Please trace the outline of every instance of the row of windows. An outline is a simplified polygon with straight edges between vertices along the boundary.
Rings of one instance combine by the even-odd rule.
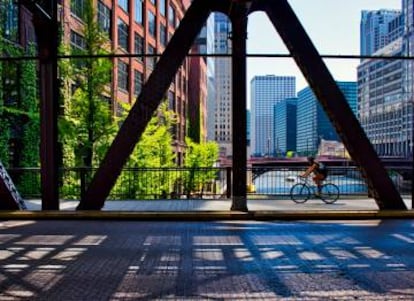
[[[159,5],[159,11],[162,16],[166,16],[166,12],[167,0],[159,0],[158,7]],[[118,0],[118,4],[124,11],[128,13],[129,11],[129,0]],[[143,3],[143,0],[134,0],[135,10],[136,12],[138,7],[139,8],[142,7],[141,3]],[[150,0],[150,2],[153,6],[157,6],[156,0]]]
[[[111,9],[105,5],[102,1],[98,1],[98,10],[97,14],[99,27],[111,40],[111,31],[112,27],[111,22]],[[118,18],[118,42],[119,46],[128,51],[128,37],[129,27],[125,22]],[[71,0],[71,10],[73,14],[82,19],[85,11],[85,4],[84,0]],[[148,31],[155,39],[157,36],[157,22],[156,15],[150,11],[148,11]],[[144,5],[143,0],[135,0],[135,21],[140,24],[143,24],[144,10]],[[160,43],[164,46],[167,44],[168,38],[167,26],[160,24]],[[170,4],[169,9],[169,22],[175,29],[176,25],[176,15],[175,10]],[[129,0],[119,0],[118,4],[123,10],[128,11],[129,4]],[[165,10],[166,0],[162,0],[162,5],[160,5],[160,13],[165,16]]]

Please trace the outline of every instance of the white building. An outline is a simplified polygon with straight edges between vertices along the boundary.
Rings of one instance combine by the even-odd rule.
[[[209,118],[208,123],[210,124],[208,134],[208,140],[216,141],[219,144],[221,157],[228,157],[232,155],[232,69],[231,56],[227,57],[218,57],[214,58],[214,81],[209,81],[214,87],[214,94],[209,96],[209,105],[208,103]],[[219,13],[214,13],[214,54],[227,54],[231,55],[231,41],[229,37],[231,30],[231,25],[230,21],[226,15]]]

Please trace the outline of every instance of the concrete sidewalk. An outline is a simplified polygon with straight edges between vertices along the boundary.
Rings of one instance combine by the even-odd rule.
[[[180,200],[110,200],[106,201],[103,211],[151,212],[174,212],[179,211],[183,212],[190,211],[230,211],[232,201],[228,199],[215,200],[209,199],[184,199]],[[332,204],[326,204],[322,201],[318,199],[312,199],[302,204],[298,204],[286,199],[252,199],[247,201],[249,211],[325,211],[348,210],[352,211],[371,210],[378,210],[378,207],[374,199],[366,198],[343,198]],[[74,211],[79,201],[61,201],[60,206],[60,210]],[[41,200],[25,200],[28,210],[37,211],[41,210]],[[407,208],[412,209],[411,198],[403,198]]]
[[[120,220],[124,219],[137,220],[189,220],[193,221],[208,220],[271,220],[278,219],[282,220],[319,219],[357,219],[414,218],[414,210],[411,210],[411,199],[405,199],[408,210],[380,210],[373,199],[339,199],[335,204],[326,204],[319,200],[310,200],[303,204],[296,204],[290,200],[276,199],[248,200],[248,212],[230,210],[232,201],[228,199],[222,200],[205,200],[187,199],[185,200],[152,200],[106,201],[103,210],[81,211],[76,211],[77,201],[61,201],[59,211],[41,211],[41,200],[30,200],[25,202],[30,210],[22,211],[0,211],[0,219],[95,219],[93,220],[104,219]]]

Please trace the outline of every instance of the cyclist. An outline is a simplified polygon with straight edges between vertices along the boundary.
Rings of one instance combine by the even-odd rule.
[[[302,177],[308,177],[312,172],[313,174],[313,180],[315,183],[317,187],[317,191],[315,195],[320,196],[322,185],[327,176],[327,170],[324,164],[315,160],[314,157],[309,157],[307,158],[309,166],[305,172],[300,175]]]

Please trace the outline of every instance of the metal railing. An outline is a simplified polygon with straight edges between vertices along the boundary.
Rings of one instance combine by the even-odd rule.
[[[298,182],[298,177],[306,168],[306,166],[284,167],[275,167],[262,167],[252,169],[254,191],[249,195],[282,196],[288,196],[292,186]],[[333,183],[339,187],[341,195],[368,196],[368,188],[366,183],[358,168],[353,166],[345,167],[328,167],[328,176],[325,182]],[[411,180],[407,180],[413,168],[409,167],[405,168],[400,167],[387,170],[395,186],[401,194],[411,194]]]
[[[210,199],[231,198],[232,172],[231,167],[221,168],[125,168],[118,179],[108,198],[121,200],[130,199],[183,199],[188,198],[195,199],[199,198]],[[307,166],[277,167],[270,167],[247,168],[248,198],[279,197],[288,196],[290,189],[297,181],[297,176],[305,170]],[[96,169],[90,168],[66,168],[60,170],[59,193],[61,199],[80,199],[85,191]],[[367,196],[368,192],[367,186],[357,167],[328,167],[328,177],[326,181],[336,184],[340,189],[341,195]],[[41,198],[40,168],[10,168],[8,171],[23,198]],[[390,176],[398,190],[401,194],[411,194],[411,181],[412,167],[400,167],[387,170]]]

